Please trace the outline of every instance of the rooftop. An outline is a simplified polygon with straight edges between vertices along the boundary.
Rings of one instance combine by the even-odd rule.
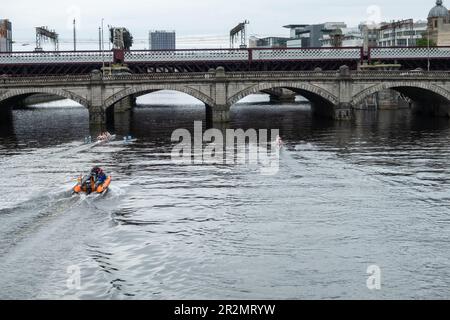
[[[428,18],[445,18],[449,19],[450,18],[450,14],[448,10],[444,5],[443,7],[443,1],[441,0],[437,0],[436,2],[436,6],[431,9],[429,13]]]

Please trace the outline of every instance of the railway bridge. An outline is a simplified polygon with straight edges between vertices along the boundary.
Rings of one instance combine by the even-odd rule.
[[[418,68],[437,71],[450,70],[450,47],[378,47],[370,48],[366,51],[361,47],[325,47],[321,48],[259,48],[237,49],[195,49],[173,50],[141,50],[125,51],[121,50],[105,51],[68,51],[46,52],[20,52],[0,53],[0,75],[20,76],[33,75],[72,75],[89,74],[93,69],[101,70],[103,66],[108,66],[112,64],[125,64],[133,74],[159,73],[191,73],[207,72],[218,67],[223,67],[226,72],[261,71],[311,71],[317,68],[324,70],[337,70],[341,65],[346,65],[352,70],[357,70],[361,64],[395,64],[404,70],[410,70]]]

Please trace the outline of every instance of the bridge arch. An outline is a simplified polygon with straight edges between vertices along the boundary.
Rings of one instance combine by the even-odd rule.
[[[208,106],[212,106],[215,104],[213,99],[207,95],[203,93],[198,90],[185,86],[181,85],[166,85],[151,85],[135,86],[128,88],[122,90],[112,95],[106,99],[103,106],[105,110],[112,106],[123,99],[130,96],[139,96],[143,95],[157,91],[166,90],[181,92],[189,95],[199,100]]]
[[[373,85],[359,92],[353,97],[351,105],[354,107],[363,102],[367,98],[376,93],[384,90],[391,89],[399,92],[410,98],[414,101],[438,101],[450,103],[450,91],[436,85],[422,82],[413,82],[405,81],[403,82],[385,82]]]
[[[32,88],[28,89],[24,88],[22,89],[12,89],[5,91],[7,92],[0,93],[0,104],[10,99],[17,97],[24,96],[28,96],[34,94],[46,94],[53,95],[72,100],[87,108],[89,107],[89,102],[84,98],[72,92],[65,90],[61,89],[45,88]]]
[[[338,104],[339,102],[338,98],[333,94],[327,90],[312,84],[299,82],[271,82],[269,83],[264,83],[256,84],[241,91],[237,93],[228,99],[228,105],[232,106],[239,101],[249,95],[258,93],[267,90],[279,88],[283,88],[288,89],[303,96],[309,100],[314,103],[321,102],[334,106]]]

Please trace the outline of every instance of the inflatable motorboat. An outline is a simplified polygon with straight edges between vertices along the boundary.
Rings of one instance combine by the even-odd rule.
[[[88,185],[90,182],[90,188],[91,192],[89,193],[96,193],[100,194],[105,193],[107,192],[112,179],[112,177],[108,176],[103,184],[99,185],[95,190],[95,184],[93,179],[91,178],[90,177],[88,182],[86,178],[80,177],[78,178],[78,182],[76,186],[73,189],[74,193],[81,194],[79,193],[84,193],[88,194]]]

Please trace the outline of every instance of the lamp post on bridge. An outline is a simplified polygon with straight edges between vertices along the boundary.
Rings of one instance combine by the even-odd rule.
[[[99,27],[98,30],[98,38],[99,44],[98,42],[99,46],[99,50],[97,51],[101,52],[101,47],[102,49],[101,44],[101,27]]]
[[[105,68],[105,64],[104,47],[104,18],[102,18],[101,23],[101,42],[102,60],[102,75],[104,72]]]
[[[109,39],[109,33],[112,27],[112,25],[111,27],[108,23],[107,29],[108,27],[107,31],[108,29],[108,42],[107,40],[108,44],[108,50],[111,51],[111,41]]]
[[[74,19],[73,22],[73,38],[74,52],[77,51],[76,38],[76,19]]]
[[[427,44],[428,48],[427,53],[427,69],[429,73],[430,69],[430,31],[428,26],[427,31],[428,35],[427,36]]]

